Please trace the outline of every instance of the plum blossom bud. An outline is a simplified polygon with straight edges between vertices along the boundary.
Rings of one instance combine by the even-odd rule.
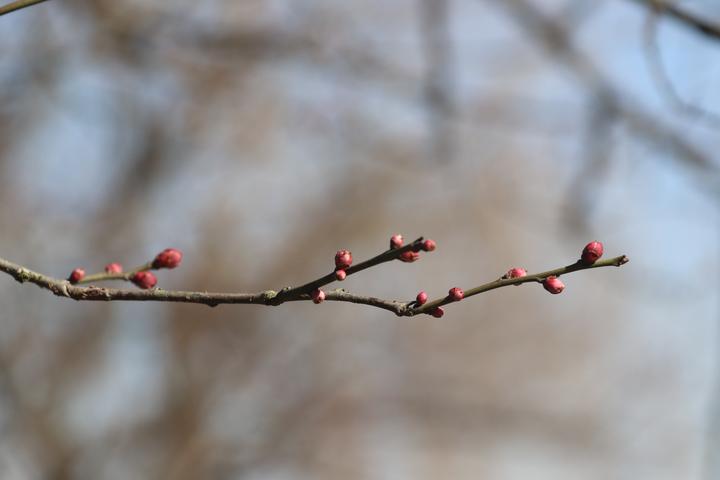
[[[559,294],[564,290],[565,286],[561,280],[554,276],[548,276],[543,282],[543,286],[546,290],[552,294]]]
[[[417,294],[416,299],[416,303],[418,306],[422,305],[426,303],[428,299],[428,294],[424,291],[422,291]]]
[[[104,269],[105,272],[109,274],[115,274],[122,273],[123,269],[122,265],[118,263],[111,263],[107,265],[106,265]]]
[[[419,253],[411,251],[406,251],[401,254],[398,257],[401,261],[411,263],[416,261],[419,259],[420,255]]]
[[[142,289],[150,289],[154,287],[157,283],[157,279],[153,273],[148,271],[141,271],[131,275],[130,279],[135,285]]]
[[[339,269],[334,272],[335,274],[335,276],[338,281],[344,281],[347,276],[346,271],[342,269]]]
[[[68,278],[68,281],[73,284],[77,283],[82,280],[85,276],[85,270],[81,268],[75,268],[71,273]]]
[[[167,248],[158,254],[155,258],[152,264],[153,268],[158,269],[165,268],[170,269],[175,268],[180,265],[183,256],[181,251],[173,248]]]
[[[320,289],[316,289],[311,292],[311,297],[312,301],[316,304],[320,304],[324,301],[326,296],[324,291]]]
[[[527,276],[527,271],[524,269],[519,267],[515,267],[511,269],[505,274],[506,278],[519,278]]]
[[[353,260],[351,252],[347,250],[343,249],[338,251],[335,256],[335,261],[336,269],[346,269],[351,266]]]
[[[602,256],[603,252],[603,246],[601,242],[596,241],[592,241],[585,246],[582,252],[581,257],[582,262],[589,265],[593,264]]]
[[[430,239],[426,239],[422,244],[422,250],[426,251],[427,252],[431,252],[435,250],[437,246],[436,242]]]
[[[444,310],[440,307],[437,307],[430,312],[430,313],[433,317],[437,318],[441,318],[444,314]]]
[[[454,287],[449,290],[448,295],[453,301],[459,301],[463,299],[464,297],[464,292],[461,288],[457,287]]]
[[[402,247],[403,243],[403,236],[400,234],[394,234],[390,239],[390,249],[396,249]]]

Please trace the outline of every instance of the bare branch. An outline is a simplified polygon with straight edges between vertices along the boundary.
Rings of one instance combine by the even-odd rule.
[[[252,304],[274,306],[293,301],[310,301],[312,291],[337,280],[334,273],[325,276],[295,288],[286,288],[279,291],[267,290],[255,293],[219,293],[196,291],[174,291],[157,288],[150,289],[130,290],[93,286],[80,286],[69,281],[53,278],[0,258],[0,270],[8,274],[21,283],[30,282],[57,295],[80,301],[147,301],[193,303],[207,305],[212,307],[222,304]],[[453,301],[449,296],[437,299],[423,305],[418,305],[416,301],[390,300],[353,294],[343,289],[337,289],[325,293],[325,300],[354,303],[381,308],[392,312],[399,316],[412,316],[424,313],[431,313],[438,307]],[[465,291],[465,296],[470,297],[497,288],[531,282],[541,282],[550,276],[558,276],[576,271],[607,266],[621,266],[628,261],[626,255],[590,264],[586,264],[580,261],[574,264],[520,278],[502,278]],[[380,264],[398,259],[406,252],[417,252],[423,249],[423,241],[421,237],[413,242],[399,248],[392,248],[370,259],[347,268],[346,273],[350,275]],[[149,262],[126,273],[95,274],[82,279],[82,283],[111,280],[129,280],[135,273],[153,269],[153,262]]]
[[[634,0],[634,1],[645,5],[657,12],[678,21],[704,35],[716,40],[720,40],[720,25],[709,21],[699,16],[690,13],[664,0]]]
[[[18,0],[4,6],[0,7],[0,16],[19,10],[23,9],[27,7],[47,1],[48,0]]]

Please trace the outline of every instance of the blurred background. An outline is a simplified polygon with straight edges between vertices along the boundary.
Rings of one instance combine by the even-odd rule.
[[[62,279],[76,266],[94,273],[111,261],[139,265],[167,246],[185,252],[182,268],[158,273],[161,288],[248,292],[299,284],[329,272],[336,249],[350,248],[357,262],[381,252],[393,233],[436,239],[439,250],[412,264],[390,263],[349,278],[342,286],[355,293],[410,300],[423,288],[433,297],[493,280],[515,265],[535,272],[572,263],[588,240],[603,240],[607,257],[628,254],[629,265],[570,274],[564,294],[552,297],[535,284],[497,290],[447,308],[445,318],[397,318],[383,310],[343,303],[294,303],[275,307],[73,302],[0,276],[0,476],[4,479],[637,479],[720,478],[720,330],[718,326],[720,149],[720,40],[664,13],[654,15],[645,1],[534,0],[255,0],[233,1],[69,0],[47,2],[0,18],[0,257]],[[687,12],[720,25],[720,4],[710,0],[678,3]]]

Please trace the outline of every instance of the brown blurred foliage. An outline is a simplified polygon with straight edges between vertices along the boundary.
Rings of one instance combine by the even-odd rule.
[[[516,264],[534,272],[572,262],[588,239],[605,241],[607,255],[629,254],[628,269],[582,272],[568,279],[566,292],[556,298],[530,285],[499,290],[449,307],[445,318],[398,318],[375,309],[343,304],[293,304],[274,307],[72,303],[0,278],[0,477],[9,479],[388,478],[691,478],[714,467],[712,426],[717,420],[712,400],[716,296],[693,272],[717,270],[718,131],[674,110],[660,100],[644,67],[641,36],[644,8],[631,2],[489,1],[456,0],[305,2],[260,0],[196,2],[72,0],[47,2],[0,20],[0,213],[0,256],[60,278],[77,265],[98,272],[106,262],[141,263],[169,245],[184,250],[186,263],[159,278],[163,288],[249,292],[298,284],[326,272],[336,249],[349,248],[358,261],[381,251],[392,233],[434,238],[440,248],[414,265],[388,264],[349,279],[344,286],[357,293],[410,300],[421,288],[436,297],[452,286],[470,287],[495,278]],[[676,24],[662,25],[673,33],[717,53],[717,46]]]

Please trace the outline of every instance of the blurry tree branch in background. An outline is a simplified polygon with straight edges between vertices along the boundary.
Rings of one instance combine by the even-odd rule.
[[[720,126],[720,115],[707,109],[689,102],[682,98],[673,83],[663,64],[657,38],[658,22],[662,13],[669,12],[670,5],[654,3],[654,8],[649,10],[644,30],[644,42],[646,55],[653,78],[660,92],[668,99],[669,103],[681,113],[693,116],[711,123],[716,127]],[[689,23],[703,33],[714,32],[708,36],[716,40],[720,40],[720,27],[707,24]],[[689,17],[694,20],[700,21],[694,17]]]
[[[0,16],[34,5],[47,1],[48,0],[18,0],[0,7]]]
[[[603,112],[601,116],[591,114],[591,129],[595,121],[606,122],[621,121],[642,140],[656,147],[670,151],[675,160],[692,166],[698,173],[698,183],[715,195],[719,194],[715,180],[719,172],[719,166],[711,157],[687,140],[684,136],[663,124],[661,120],[651,113],[647,112],[616,88],[597,65],[574,45],[570,29],[560,21],[550,18],[530,2],[523,0],[512,0],[508,1],[490,0],[497,6],[507,10],[533,39],[537,39],[541,47],[550,55],[567,66],[589,90],[596,101],[591,104],[592,108]],[[583,175],[583,172],[598,166],[598,162],[607,164],[607,160],[599,160],[604,152],[592,154],[585,160],[586,166],[581,168],[581,172],[570,189],[571,194],[580,192],[584,195],[589,195],[595,190],[586,184],[598,179],[593,176]],[[585,210],[570,212],[571,223],[578,224],[592,212]],[[589,199],[585,199],[576,205],[590,205]],[[591,147],[590,152],[597,152],[597,146]],[[594,138],[592,134],[585,138]],[[567,204],[574,205],[574,201]],[[598,101],[604,105],[599,106]]]
[[[435,242],[421,237],[413,242],[403,246],[401,235],[392,236],[390,249],[368,260],[352,265],[352,254],[346,250],[338,251],[335,258],[335,271],[296,288],[286,287],[278,291],[267,290],[256,293],[214,293],[195,291],[170,291],[154,288],[157,280],[149,270],[178,267],[183,256],[177,249],[167,249],[159,254],[154,260],[123,273],[121,264],[113,263],[105,267],[106,272],[86,276],[83,269],[75,269],[67,280],[60,280],[41,274],[0,258],[0,270],[10,275],[20,283],[30,282],[59,296],[77,300],[100,301],[112,301],[116,300],[197,303],[213,307],[222,304],[250,304],[276,306],[286,302],[311,300],[316,304],[328,300],[368,305],[391,311],[399,316],[411,316],[424,313],[439,317],[445,314],[440,307],[493,289],[530,282],[541,283],[550,293],[559,294],[565,286],[556,278],[576,271],[609,266],[623,266],[629,259],[624,255],[602,261],[598,261],[603,252],[602,244],[595,242],[588,243],[577,263],[535,274],[529,274],[523,269],[515,268],[499,279],[464,291],[457,287],[450,288],[448,295],[428,302],[426,292],[420,292],[414,301],[389,300],[352,294],[342,289],[325,292],[320,288],[336,281],[342,281],[348,276],[366,269],[394,260],[413,262],[419,259],[419,251],[435,251]],[[108,280],[119,280],[130,281],[144,290],[127,290],[104,288],[92,286],[80,287],[75,284],[95,282]]]
[[[691,28],[704,35],[716,40],[720,40],[720,24],[715,23],[693,14],[677,6],[672,2],[665,0],[634,0],[635,2],[646,5],[655,12],[673,19]]]

